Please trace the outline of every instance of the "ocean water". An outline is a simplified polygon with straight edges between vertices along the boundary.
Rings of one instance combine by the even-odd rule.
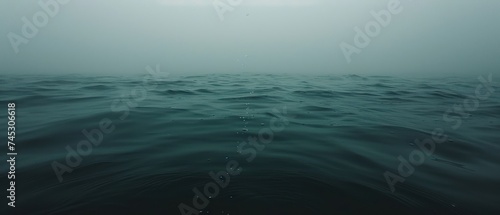
[[[7,102],[16,102],[16,149],[18,153],[16,167],[16,214],[182,214],[178,205],[206,214],[254,215],[303,214],[496,214],[500,211],[500,120],[500,85],[495,81],[479,92],[486,95],[488,89],[498,89],[482,99],[475,98],[477,88],[484,85],[476,78],[406,78],[382,76],[334,75],[314,76],[275,75],[217,74],[194,76],[55,76],[45,75],[17,76],[5,75],[0,78],[0,102],[5,110],[0,112],[2,136],[5,140]],[[78,143],[89,140],[82,130],[99,129],[103,119],[115,129],[107,134],[102,131],[102,140],[89,150]],[[435,131],[442,131],[444,136],[431,153],[425,153],[415,141],[432,138]],[[208,172],[227,171],[226,165],[238,161],[238,174],[212,178]],[[218,182],[227,186],[208,190],[214,196],[196,195],[194,188],[203,193],[205,184]],[[385,176],[389,172],[405,180],[395,183],[393,193]],[[71,170],[58,177],[54,170],[54,163]],[[193,198],[205,206],[200,208],[194,207]],[[66,161],[71,152],[83,153]],[[3,177],[2,190],[8,186]],[[403,175],[397,169],[402,165]]]

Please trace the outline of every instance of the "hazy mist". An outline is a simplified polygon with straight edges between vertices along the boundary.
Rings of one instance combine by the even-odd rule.
[[[32,21],[34,14],[43,10],[38,3],[48,1],[13,1],[1,0],[0,5],[0,36],[0,53],[1,73],[41,73],[119,74],[142,73],[145,66],[160,64],[163,71],[176,74],[220,73],[308,73],[387,75],[402,74],[407,75],[424,74],[460,75],[493,72],[498,74],[500,70],[500,25],[499,0],[472,1],[468,0],[400,0],[401,12],[391,17],[391,22],[358,54],[351,55],[352,62],[348,63],[339,45],[343,42],[353,45],[356,33],[354,27],[363,29],[368,22],[375,20],[370,11],[387,10],[389,0],[313,0],[309,1],[261,0],[244,0],[224,14],[224,21],[220,20],[211,0],[145,0],[141,1],[123,0],[100,0],[70,1],[59,9],[29,42],[20,44],[16,55],[8,35],[12,32],[22,36],[23,16]]]

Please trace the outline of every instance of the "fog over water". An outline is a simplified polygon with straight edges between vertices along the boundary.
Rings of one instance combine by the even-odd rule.
[[[1,173],[16,184],[0,182],[6,196],[0,205],[1,214],[42,215],[99,214],[262,215],[401,214],[432,215],[499,214],[500,148],[500,25],[499,0],[165,0],[44,0],[28,1],[0,0],[0,76],[0,139],[9,140],[0,150],[9,156]]]
[[[498,73],[500,66],[498,59],[500,55],[500,30],[498,25],[500,1],[491,0],[473,1],[459,0],[421,1],[400,0],[400,13],[392,15],[391,19],[359,54],[352,54],[352,60],[349,64],[340,47],[341,42],[354,45],[355,27],[364,28],[366,24],[376,19],[369,13],[388,9],[388,0],[362,0],[358,1],[338,0],[284,1],[243,0],[240,5],[230,6],[232,10],[225,13],[222,22],[210,0],[180,0],[108,1],[88,0],[84,1],[71,1],[61,6],[58,10],[28,43],[19,44],[17,55],[8,36],[10,32],[22,37],[23,17],[31,21],[36,13],[43,10],[38,1],[0,1],[0,8],[0,53],[1,73],[30,73],[126,74],[141,73],[146,65],[160,64],[171,74],[250,73],[300,73],[388,75],[474,75],[480,71]]]

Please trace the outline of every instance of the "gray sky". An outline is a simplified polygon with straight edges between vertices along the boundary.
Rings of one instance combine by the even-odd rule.
[[[500,0],[413,0],[400,0],[400,13],[391,15],[391,21],[374,36],[366,47],[358,49],[362,52],[350,56],[352,61],[348,63],[339,44],[344,42],[355,47],[354,39],[356,35],[354,28],[358,27],[364,31],[365,25],[376,19],[369,13],[389,9],[388,0],[242,0],[242,4],[230,6],[231,0],[219,0],[233,10],[224,13],[224,21],[220,20],[211,0],[74,0],[59,5],[59,9],[37,28],[39,32],[31,38],[26,38],[22,31],[24,16],[33,23],[33,18],[38,16],[42,22],[44,10],[38,2],[51,2],[56,0],[22,1],[0,0],[0,53],[1,73],[76,73],[101,74],[142,73],[146,65],[161,64],[162,70],[175,74],[210,73],[303,73],[388,75],[395,74],[447,74],[451,75],[493,72],[500,75],[500,35],[499,14]],[[11,41],[16,34],[18,53],[16,54]]]

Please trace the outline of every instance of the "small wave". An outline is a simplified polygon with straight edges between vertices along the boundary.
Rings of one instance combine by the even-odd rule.
[[[193,92],[188,90],[167,90],[162,92],[164,93],[162,94],[171,95],[195,95],[197,94]]]
[[[433,91],[428,94],[435,97],[446,98],[453,98],[463,99],[467,98],[463,95],[458,94],[450,92],[440,91]]]
[[[82,90],[110,90],[114,89],[114,87],[106,85],[89,85],[91,86],[86,86],[79,88]]]
[[[195,92],[204,93],[213,93],[213,91],[206,89],[198,89],[194,91],[197,91]]]
[[[273,96],[263,95],[257,95],[253,96],[244,96],[238,97],[222,98],[218,100],[245,100],[258,101],[262,101],[277,100],[281,99],[281,98]]]

